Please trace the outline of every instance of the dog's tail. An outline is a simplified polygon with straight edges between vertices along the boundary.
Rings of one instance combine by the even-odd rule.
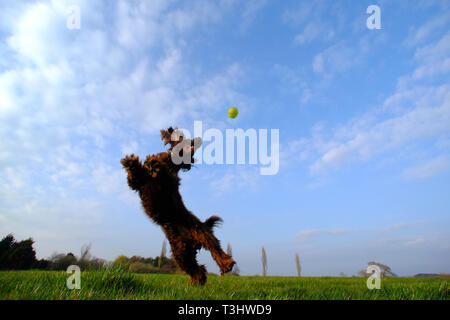
[[[211,216],[211,217],[206,220],[205,220],[204,224],[208,229],[212,231],[213,228],[215,227],[219,224],[223,222],[223,221],[220,217],[216,216]]]

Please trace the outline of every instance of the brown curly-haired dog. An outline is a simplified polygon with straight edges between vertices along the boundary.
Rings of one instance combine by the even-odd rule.
[[[213,227],[223,220],[219,217],[213,216],[202,222],[185,207],[179,192],[180,179],[178,175],[179,170],[191,170],[191,165],[194,161],[194,153],[201,144],[201,139],[197,138],[193,140],[184,140],[179,131],[171,128],[167,130],[161,130],[161,136],[165,145],[170,144],[168,151],[148,156],[143,164],[135,154],[128,155],[120,161],[128,174],[127,178],[129,187],[133,190],[138,191],[145,212],[153,221],[161,226],[170,243],[173,255],[177,265],[191,277],[191,284],[206,284],[206,269],[204,265],[198,265],[196,257],[197,251],[203,247],[211,252],[212,257],[218,265],[222,274],[232,270],[235,261],[222,250],[219,240],[213,235]],[[180,162],[181,157],[185,160],[188,156],[188,161]]]

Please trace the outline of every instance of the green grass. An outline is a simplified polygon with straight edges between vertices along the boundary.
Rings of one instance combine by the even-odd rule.
[[[209,276],[207,284],[203,287],[190,287],[188,277],[183,275],[149,274],[136,274],[115,270],[101,271],[81,272],[81,290],[68,290],[65,283],[70,274],[64,272],[48,271],[12,271],[0,272],[0,299],[149,299],[153,300],[162,299],[309,299],[440,299],[450,300],[449,278],[383,278],[380,290],[367,290],[365,278],[309,277],[227,277]]]

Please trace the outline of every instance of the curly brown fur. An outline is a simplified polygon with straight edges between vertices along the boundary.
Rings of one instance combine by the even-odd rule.
[[[121,163],[128,173],[127,181],[130,188],[138,192],[145,212],[154,222],[161,226],[170,244],[174,258],[178,266],[190,276],[192,284],[202,285],[206,283],[206,269],[204,265],[199,265],[196,258],[197,253],[202,247],[210,251],[213,258],[218,265],[222,274],[231,271],[235,262],[230,255],[226,254],[222,249],[219,240],[213,235],[213,227],[223,220],[219,217],[213,216],[202,222],[185,207],[179,192],[180,179],[178,175],[179,170],[191,170],[191,165],[194,161],[194,153],[201,143],[201,139],[197,138],[193,140],[185,140],[176,129],[161,130],[161,135],[164,145],[171,144],[168,151],[147,156],[143,164],[135,154],[128,155],[122,159]],[[176,164],[172,160],[175,149],[181,157],[186,151],[192,162]],[[178,146],[181,142],[184,145]]]

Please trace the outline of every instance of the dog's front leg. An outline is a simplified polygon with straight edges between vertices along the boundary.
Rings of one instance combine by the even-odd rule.
[[[140,160],[138,156],[132,154],[127,156],[120,161],[122,165],[126,170],[128,174],[127,180],[129,187],[133,190],[138,191],[145,182],[148,177],[148,175]]]

